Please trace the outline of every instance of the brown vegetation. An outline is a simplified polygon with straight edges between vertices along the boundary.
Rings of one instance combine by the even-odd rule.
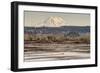
[[[85,34],[81,36],[75,37],[71,37],[65,36],[60,34],[56,35],[42,34],[41,35],[39,34],[37,35],[25,35],[24,38],[25,41],[33,41],[37,43],[90,43],[90,35],[89,34]]]

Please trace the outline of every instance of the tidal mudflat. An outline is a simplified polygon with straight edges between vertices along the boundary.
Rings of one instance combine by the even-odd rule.
[[[63,44],[51,43],[53,44],[49,43],[33,43],[35,44],[32,43],[30,44],[25,44],[24,55],[24,60],[25,62],[29,62],[44,61],[48,61],[63,60],[68,60],[83,59],[89,59],[90,57],[90,45],[88,44]]]

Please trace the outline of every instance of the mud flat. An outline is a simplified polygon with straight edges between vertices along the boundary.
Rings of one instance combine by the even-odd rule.
[[[35,43],[33,44],[25,44],[24,55],[24,61],[27,62],[43,61],[48,61],[63,60],[67,60],[82,59],[89,59],[90,57],[90,45],[88,44],[56,44],[52,43],[54,44],[49,43],[51,44],[47,43],[43,44],[45,43],[41,44],[43,43]]]

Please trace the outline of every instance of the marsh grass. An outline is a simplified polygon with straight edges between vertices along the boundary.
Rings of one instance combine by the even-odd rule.
[[[72,37],[66,36],[60,34],[56,35],[42,34],[41,35],[39,34],[37,35],[26,35],[25,34],[24,39],[27,43],[27,41],[32,41],[38,43],[77,43],[75,44],[81,43],[85,43],[89,44],[90,42],[90,35],[88,34],[81,35],[76,37]]]

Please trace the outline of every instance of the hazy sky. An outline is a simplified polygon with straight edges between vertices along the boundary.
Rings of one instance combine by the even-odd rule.
[[[38,26],[44,26],[44,25],[48,26],[51,24],[47,24],[43,23],[47,20],[47,22],[49,18],[52,17],[56,17],[55,19],[59,22],[59,18],[56,18],[59,17],[61,18],[65,21],[61,24],[57,25],[58,26],[90,26],[90,14],[86,14],[72,13],[66,13],[52,12],[43,12],[29,11],[24,11],[24,26],[29,26],[33,27]],[[51,25],[54,26],[55,28],[55,25]]]

